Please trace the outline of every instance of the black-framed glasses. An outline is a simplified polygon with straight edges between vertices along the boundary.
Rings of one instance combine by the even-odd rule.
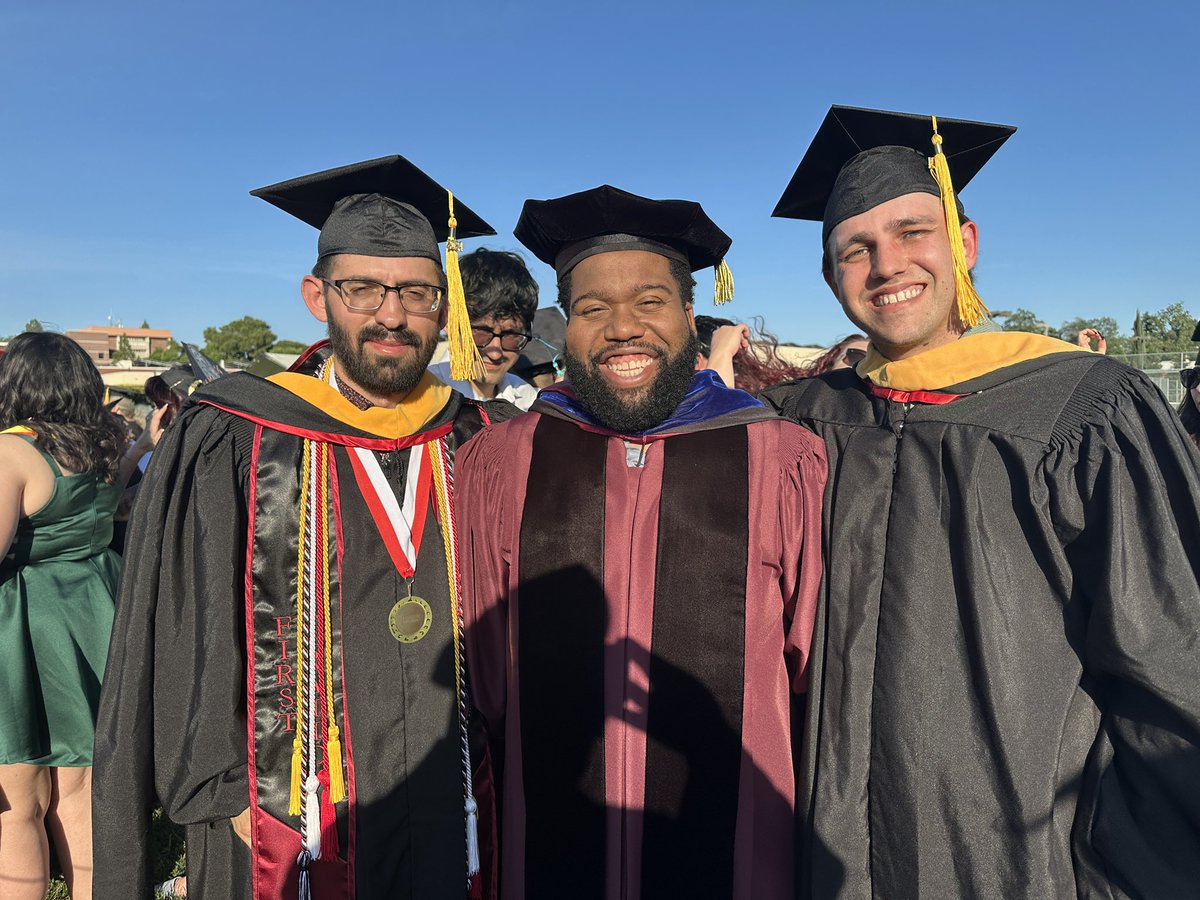
[[[1196,387],[1198,382],[1200,382],[1200,367],[1193,367],[1180,370],[1180,380],[1185,389],[1190,390]]]
[[[445,292],[441,286],[421,283],[408,283],[397,285],[388,285],[368,279],[341,279],[332,281],[320,278],[325,284],[334,288],[349,309],[362,312],[374,312],[382,306],[389,291],[395,291],[403,308],[411,313],[432,313],[439,309]]]
[[[852,368],[856,367],[866,356],[867,352],[865,349],[857,348],[846,348],[841,358],[846,365]]]
[[[477,348],[482,349],[488,346],[493,340],[498,338],[502,349],[509,352],[517,352],[523,349],[530,340],[530,336],[527,332],[506,330],[502,331],[496,331],[486,326],[476,325],[471,328],[474,342]]]

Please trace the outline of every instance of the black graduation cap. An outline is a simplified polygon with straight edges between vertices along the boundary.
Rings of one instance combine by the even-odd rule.
[[[686,264],[691,271],[717,267],[717,303],[732,299],[732,279],[723,260],[733,241],[707,215],[699,203],[682,200],[653,200],[606,185],[593,189],[550,200],[526,200],[514,233],[517,239],[539,259],[553,267],[560,279],[584,259],[600,253],[627,250],[646,250]]]
[[[1196,325],[1192,334],[1191,341],[1196,342],[1200,342],[1200,320],[1197,321]]]
[[[823,221],[822,243],[838,223],[906,193],[923,192],[940,195],[941,191],[928,166],[934,151],[932,117],[835,105],[831,107],[774,210],[772,216]],[[1016,131],[1016,127],[937,117],[936,124],[953,184],[960,191],[984,166],[1000,146]]]
[[[251,191],[255,195],[320,230],[318,258],[340,253],[385,257],[425,257],[441,262],[437,244],[449,238],[449,192],[405,158],[395,155],[310,174]],[[456,198],[453,205],[457,239],[496,234],[495,230]]]
[[[527,344],[513,369],[514,374],[525,378],[523,374],[551,364],[560,357],[565,345],[566,320],[558,306],[550,306],[537,309],[534,315],[531,330],[534,339]]]

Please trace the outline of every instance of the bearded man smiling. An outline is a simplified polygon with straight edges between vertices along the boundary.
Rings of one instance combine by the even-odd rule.
[[[795,812],[791,761],[798,742],[790,714],[802,694],[821,564],[818,527],[825,468],[822,448],[811,433],[775,417],[758,401],[696,366],[692,271],[717,265],[719,287],[732,286],[722,260],[731,242],[695,202],[650,200],[606,186],[556,200],[527,202],[515,233],[528,249],[556,270],[566,327],[566,383],[544,389],[528,414],[484,431],[464,448],[459,468],[468,644],[477,702],[497,752],[504,749],[502,894],[529,898],[572,897],[689,896],[780,898],[793,896]]]

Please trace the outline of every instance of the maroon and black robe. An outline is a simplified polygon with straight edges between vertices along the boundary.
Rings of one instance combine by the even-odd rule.
[[[503,757],[501,891],[506,898],[789,897],[794,883],[794,713],[803,687],[820,574],[820,514],[826,462],[819,442],[809,432],[752,408],[693,422],[672,434],[636,444],[571,418],[542,400],[528,414],[481,432],[459,454],[460,539],[473,687],[495,754]]]

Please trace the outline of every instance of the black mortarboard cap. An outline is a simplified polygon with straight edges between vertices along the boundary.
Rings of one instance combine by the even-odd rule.
[[[923,192],[941,196],[938,183],[929,171],[929,157],[933,154],[931,116],[918,115],[835,105],[831,107],[778,203],[772,215],[823,222],[822,244],[837,224],[889,200],[910,193]],[[942,146],[954,185],[960,191],[982,168],[1001,145],[1015,132],[1016,127],[937,117],[937,130],[943,138]]]
[[[1197,320],[1196,325],[1192,334],[1191,340],[1194,342],[1200,342],[1200,320]]]
[[[340,253],[382,257],[425,257],[440,262],[438,243],[448,240],[448,191],[406,159],[395,155],[310,174],[252,191],[252,195],[261,198],[320,230],[318,259]],[[493,235],[497,232],[455,197],[454,206],[458,238]]]

